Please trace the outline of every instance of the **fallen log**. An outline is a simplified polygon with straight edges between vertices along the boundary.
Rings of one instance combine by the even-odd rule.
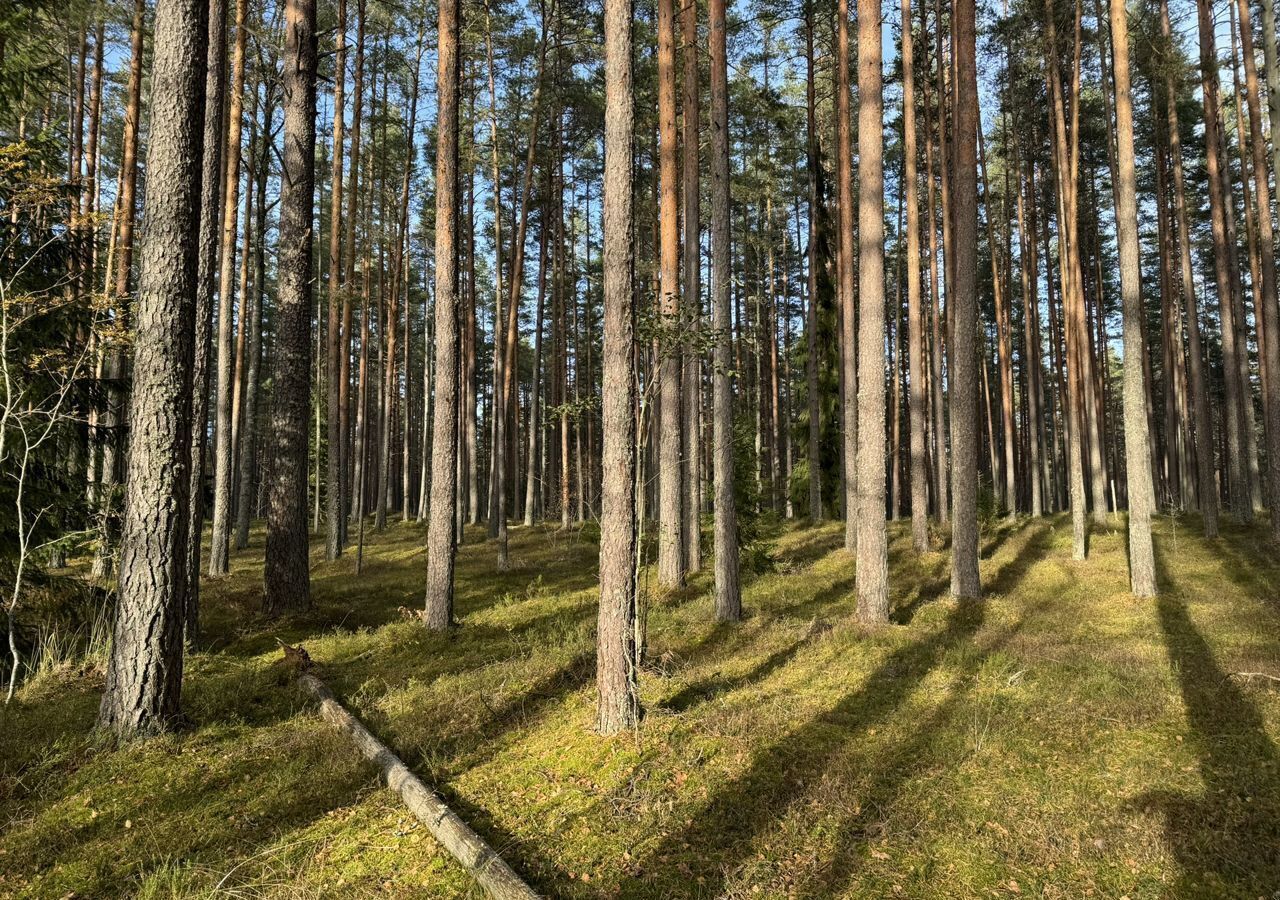
[[[313,674],[301,670],[298,677],[299,685],[319,701],[322,717],[350,737],[364,757],[378,766],[387,786],[397,792],[410,811],[425,824],[432,835],[469,873],[494,900],[526,900],[539,897],[483,839],[449,808],[437,794],[411,772],[404,762],[367,730],[363,724],[341,705],[323,682]]]

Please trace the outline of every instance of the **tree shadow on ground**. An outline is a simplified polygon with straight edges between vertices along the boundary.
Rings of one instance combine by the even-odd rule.
[[[1180,896],[1268,896],[1280,886],[1280,753],[1267,731],[1260,709],[1219,665],[1207,640],[1196,626],[1184,602],[1166,588],[1154,602],[1172,670],[1176,673],[1190,731],[1189,746],[1196,754],[1204,790],[1199,796],[1170,790],[1151,792],[1140,801],[1164,814],[1166,836],[1181,871],[1176,893]]]
[[[844,531],[840,530],[822,531],[806,536],[803,540],[791,543],[777,555],[778,562],[795,568],[802,568],[812,564],[844,546]]]
[[[984,644],[979,652],[965,655],[949,691],[929,716],[912,728],[910,738],[883,755],[877,754],[871,766],[865,769],[857,806],[834,827],[839,839],[821,869],[820,886],[805,885],[808,892],[825,897],[844,896],[858,875],[861,857],[856,848],[886,834],[890,827],[889,819],[895,802],[911,782],[941,767],[953,767],[977,749],[969,746],[959,747],[956,741],[939,740],[940,736],[951,733],[958,714],[973,692],[975,675],[987,659],[1007,645],[1048,601],[1041,601],[1024,612],[1016,622],[1001,631],[996,639]]]
[[[870,726],[886,721],[944,656],[947,649],[972,636],[982,624],[984,615],[982,603],[959,604],[939,630],[927,637],[894,650],[859,689],[848,694],[833,707],[790,733],[786,738],[759,752],[743,774],[723,786],[682,832],[668,836],[646,858],[639,870],[656,874],[642,889],[647,896],[684,896],[695,880],[700,894],[716,896],[723,892],[728,875],[751,853],[754,840],[775,825],[802,796],[799,786],[820,777],[831,761]],[[679,856],[690,862],[671,872],[670,859]],[[698,848],[696,857],[686,854],[689,847]]]
[[[1053,523],[1045,520],[1030,530],[1024,529],[1022,543],[1010,560],[1002,565],[993,578],[984,583],[984,591],[988,594],[1005,596],[1010,595],[1020,586],[1031,570],[1048,556],[1053,544]]]

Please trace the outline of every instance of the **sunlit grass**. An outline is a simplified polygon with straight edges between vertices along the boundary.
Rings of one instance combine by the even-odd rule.
[[[469,529],[458,562],[457,630],[433,636],[400,611],[421,605],[424,576],[423,528],[399,522],[370,537],[359,577],[351,554],[330,564],[313,548],[314,613],[275,623],[259,615],[262,535],[232,561],[232,574],[204,584],[205,637],[188,660],[185,699],[191,730],[118,751],[90,733],[102,679],[95,671],[42,675],[0,719],[0,896],[404,896],[461,897],[475,888],[293,687],[277,665],[277,639],[304,643],[334,691],[546,895],[577,897],[855,896],[1258,897],[1280,888],[1280,693],[1269,680],[1233,677],[1234,672],[1280,672],[1280,567],[1261,527],[1227,527],[1220,542],[1204,543],[1193,520],[1161,518],[1156,529],[1163,595],[1150,603],[1128,596],[1123,532],[1095,530],[1088,562],[1071,561],[1069,521],[1062,518],[991,525],[982,535],[984,602],[961,606],[950,600],[947,553],[913,554],[905,523],[891,525],[890,573],[895,624],[870,632],[853,621],[853,566],[838,523],[779,530],[770,571],[747,580],[743,624],[714,625],[708,571],[694,576],[687,591],[650,599],[648,656],[640,683],[647,714],[639,733],[605,740],[594,734],[595,545],[589,532],[512,528],[511,570],[498,574],[482,529]]]

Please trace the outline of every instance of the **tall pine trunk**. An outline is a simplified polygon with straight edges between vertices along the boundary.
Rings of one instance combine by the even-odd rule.
[[[1124,378],[1124,418],[1129,526],[1129,561],[1131,592],[1138,597],[1155,596],[1156,578],[1150,523],[1155,501],[1148,450],[1150,440],[1146,411],[1146,369],[1139,363],[1146,355],[1141,322],[1143,314],[1136,191],[1133,114],[1130,85],[1128,24],[1124,0],[1110,0],[1110,20],[1114,60],[1117,167],[1116,202],[1116,228],[1119,251],[1123,310]]]
[[[439,3],[437,105],[435,294],[436,298],[435,401],[427,556],[427,578],[424,621],[429,629],[440,631],[449,627],[453,618],[454,572],[456,545],[457,450],[459,409],[459,361],[460,341],[457,254],[458,228],[458,108],[459,92],[458,45],[461,13],[458,0],[443,0]]]
[[[682,422],[679,271],[678,150],[676,143],[676,30],[674,0],[657,0],[659,163],[660,175],[659,214],[659,313],[662,331],[658,377],[660,418],[659,429],[659,490],[658,581],[660,586],[670,589],[682,587],[685,580],[681,478]]]
[[[342,553],[344,536],[342,527],[344,488],[341,446],[344,439],[341,427],[343,330],[341,304],[344,286],[342,262],[342,191],[344,171],[344,115],[347,12],[345,0],[338,0],[337,13],[335,65],[333,139],[331,179],[328,284],[328,328],[327,459],[325,493],[326,557],[332,561]]]
[[[977,302],[976,289],[977,169],[978,90],[976,72],[975,0],[956,0],[953,13],[953,38],[957,77],[954,156],[953,154],[955,279],[950,302],[954,309],[954,332],[950,349],[952,395],[951,400],[951,437],[954,471],[958,475],[953,480],[952,567],[951,594],[959,598],[977,598],[981,591],[978,563],[977,482],[969,474],[977,471]]]
[[[171,727],[179,717],[183,656],[183,631],[191,450],[192,369],[200,227],[205,79],[209,5],[203,0],[160,0],[156,10],[152,106],[146,169],[148,173],[134,348],[136,371],[129,416],[131,436],[119,582],[119,599],[105,689],[98,715],[98,724],[123,738]]]
[[[731,280],[728,88],[725,1],[709,0],[709,45],[711,100],[711,163],[712,329],[716,336],[713,354],[713,378],[714,580],[716,618],[720,621],[738,621],[742,614],[739,575],[739,554],[734,481],[733,389],[730,372],[730,300]]]
[[[860,501],[857,516],[857,609],[860,622],[887,623],[889,610],[887,586],[887,540],[885,520],[885,379],[884,340],[885,318],[884,275],[883,80],[881,68],[881,0],[858,0],[859,184],[859,340],[857,494]]]
[[[233,47],[227,96],[229,103],[222,198],[222,226],[219,252],[216,403],[213,513],[209,575],[227,574],[230,537],[234,448],[232,438],[232,404],[234,292],[233,283],[235,268],[238,204],[248,0],[237,0],[235,18],[235,42]]]
[[[637,686],[637,611],[636,556],[637,552],[635,411],[635,312],[632,282],[634,261],[632,176],[634,129],[634,108],[632,62],[632,8],[627,0],[604,0],[605,93],[605,152],[603,182],[604,375],[602,388],[603,464],[600,563],[600,597],[597,644],[597,728],[606,735],[637,726],[640,714]]]
[[[280,205],[278,280],[278,299],[275,313],[276,339],[273,355],[272,406],[267,445],[270,462],[267,516],[264,610],[269,614],[310,607],[306,511],[308,446],[307,423],[310,401],[315,135],[317,45],[315,0],[286,0],[284,23],[285,38],[283,62],[283,174]]]

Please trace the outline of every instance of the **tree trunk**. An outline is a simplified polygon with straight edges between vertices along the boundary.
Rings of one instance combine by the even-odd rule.
[[[683,346],[683,426],[683,520],[685,566],[688,572],[695,573],[701,569],[701,456],[699,420],[701,405],[701,360],[698,338],[701,327],[702,308],[700,276],[701,272],[699,161],[700,94],[697,42],[697,3],[683,3],[680,14],[683,49],[682,115],[683,139],[682,175],[684,246],[684,328],[688,333],[688,343]],[[590,258],[588,241],[588,267]]]
[[[457,254],[458,226],[458,102],[459,96],[458,43],[461,13],[458,0],[442,0],[439,5],[437,102],[438,106],[436,168],[435,307],[436,337],[435,360],[436,381],[431,486],[427,550],[427,579],[424,621],[431,630],[442,631],[450,626],[453,619],[454,572],[456,549],[457,446],[459,410],[459,311]]]
[[[1267,503],[1270,510],[1271,535],[1274,541],[1280,542],[1280,311],[1277,307],[1277,290],[1274,235],[1271,216],[1271,201],[1266,162],[1259,88],[1250,12],[1247,0],[1237,0],[1245,75],[1245,86],[1250,125],[1250,140],[1258,217],[1258,237],[1262,277],[1260,291],[1255,284],[1255,311],[1260,348],[1267,457]],[[1269,64],[1274,65],[1274,46],[1270,50]]]
[[[1252,510],[1243,426],[1243,388],[1239,380],[1234,302],[1237,281],[1233,276],[1235,249],[1228,227],[1226,206],[1230,196],[1224,169],[1222,129],[1218,88],[1217,57],[1212,10],[1208,0],[1197,0],[1201,71],[1204,106],[1206,161],[1208,171],[1214,264],[1220,310],[1224,379],[1229,499],[1234,515],[1241,520],[1250,519]]]
[[[340,556],[343,548],[343,478],[341,446],[344,439],[341,428],[342,337],[341,299],[344,287],[342,261],[342,192],[344,156],[344,114],[347,11],[346,0],[338,0],[336,36],[332,170],[331,177],[328,292],[328,336],[327,455],[325,505],[326,529],[326,559],[333,560]],[[357,106],[360,99],[357,94],[355,100]]]
[[[534,353],[528,422],[528,442],[524,510],[524,524],[531,527],[538,516],[538,502],[541,495],[538,489],[538,462],[540,453],[542,428],[539,409],[542,386],[542,341],[544,326],[544,307],[546,291],[546,271],[548,262],[547,229],[544,224],[539,235],[539,270],[536,307],[534,324],[533,349]]]
[[[964,474],[977,472],[977,381],[976,360],[977,302],[976,289],[977,167],[978,92],[976,70],[975,6],[973,0],[956,0],[953,16],[953,36],[957,70],[955,136],[953,163],[954,206],[955,284],[950,296],[954,312],[954,334],[951,347],[951,437],[954,471],[962,476],[953,479],[952,577],[951,590],[953,597],[974,599],[981,595],[978,561],[977,480]]]
[[[222,174],[221,156],[225,97],[226,9],[224,0],[213,0],[208,4],[206,53],[204,116],[202,138],[206,150],[201,157],[201,190],[199,232],[199,258],[196,284],[195,327],[192,368],[191,435],[188,474],[189,517],[186,536],[185,635],[193,641],[199,631],[199,577],[205,486],[206,458],[205,451],[211,376],[210,365],[214,282],[217,265],[217,250]]]
[[[908,304],[908,399],[910,422],[910,505],[912,541],[917,553],[929,549],[927,469],[925,459],[925,393],[924,314],[921,302],[921,258],[915,108],[914,54],[910,0],[901,0],[903,89],[904,151],[904,170],[906,213],[906,269]]]
[[[1050,60],[1047,75],[1052,111],[1053,153],[1058,201],[1058,232],[1065,366],[1068,377],[1064,416],[1068,445],[1068,481],[1073,530],[1073,557],[1078,560],[1084,559],[1087,551],[1087,504],[1084,481],[1084,393],[1088,382],[1082,361],[1088,354],[1080,349],[1081,342],[1087,342],[1087,328],[1084,324],[1083,298],[1080,294],[1080,269],[1076,228],[1075,193],[1076,173],[1069,145],[1074,143],[1074,136],[1069,140],[1066,126],[1061,82],[1056,55],[1057,37],[1053,5],[1046,0],[1045,11]],[[1078,105],[1078,93],[1073,91],[1073,119]]]
[[[214,576],[227,574],[230,536],[234,448],[232,444],[232,400],[234,295],[233,282],[235,267],[241,141],[248,0],[236,0],[235,41],[231,57],[230,78],[227,95],[229,103],[222,198],[222,225],[219,255],[216,404],[213,515],[209,573]]]
[[[809,214],[807,265],[808,273],[808,298],[806,328],[807,363],[806,368],[809,427],[808,451],[809,511],[811,523],[817,524],[823,518],[821,464],[821,429],[818,378],[817,306],[818,300],[818,258],[817,253],[819,204],[824,201],[818,195],[818,144],[816,120],[816,92],[814,66],[814,1],[806,0],[805,12],[806,68],[806,149]]]
[[[1194,431],[1194,451],[1196,458],[1199,505],[1206,538],[1217,538],[1219,497],[1214,461],[1214,442],[1208,403],[1206,373],[1206,356],[1201,342],[1198,307],[1192,267],[1190,234],[1184,180],[1174,72],[1165,59],[1165,103],[1173,181],[1174,203],[1177,225],[1181,284],[1188,339],[1188,371]],[[1160,13],[1164,55],[1172,54],[1173,47],[1167,0],[1161,0]]]
[[[853,197],[848,22],[849,17],[848,0],[837,0],[836,72],[837,174],[840,252],[839,259],[843,457],[843,511],[845,518],[845,549],[851,553],[856,550],[858,505],[857,476],[858,391],[854,280],[854,201]],[[883,352],[877,342],[877,353]]]
[[[352,507],[356,489],[352,474],[352,450],[353,438],[350,419],[352,405],[350,401],[353,303],[353,286],[355,282],[355,250],[361,157],[361,131],[363,102],[363,86],[366,0],[357,0],[357,33],[353,76],[351,145],[350,152],[351,167],[346,193],[345,243],[343,253],[345,268],[343,274],[341,343],[340,350],[339,402],[340,460],[342,487],[341,528],[343,545],[347,544],[348,524],[348,509]]]
[[[135,344],[136,374],[129,416],[131,435],[119,581],[119,599],[105,689],[97,723],[122,738],[158,731],[174,725],[180,712],[189,509],[191,446],[192,366],[199,246],[205,79],[209,5],[201,0],[161,0],[156,10],[151,129],[148,142],[146,190]]]
[[[730,372],[731,361],[729,336],[731,275],[728,93],[725,0],[710,0],[709,14],[710,22],[709,45],[711,92],[711,211],[712,267],[712,329],[716,336],[713,361],[713,413],[715,606],[717,621],[738,621],[742,614],[738,567],[739,555],[734,486],[733,425],[733,391]]]
[[[1110,22],[1114,59],[1117,168],[1116,201],[1116,226],[1119,251],[1123,309],[1124,377],[1124,416],[1127,486],[1129,509],[1129,560],[1131,592],[1138,597],[1155,596],[1156,578],[1150,522],[1154,506],[1154,495],[1148,451],[1150,439],[1146,414],[1147,385],[1144,366],[1136,363],[1146,355],[1141,326],[1143,311],[1137,213],[1133,115],[1130,85],[1128,24],[1124,0],[1110,0]]]
[[[929,125],[925,130],[926,140],[926,208],[928,224],[931,310],[931,323],[930,386],[932,394],[933,468],[933,486],[938,522],[945,525],[949,519],[949,501],[950,495],[943,376],[944,345],[942,337],[944,312],[938,265],[938,231],[935,218],[937,206],[935,195],[933,127]],[[930,79],[925,77],[923,83],[926,120],[930,111],[929,89]],[[937,119],[941,141],[945,135],[941,113],[942,98],[940,96]],[[926,8],[921,4],[922,36],[926,34],[925,27]],[[941,33],[941,23],[939,19],[934,26]]]
[[[316,0],[286,0],[283,74],[283,176],[280,202],[278,288],[275,347],[273,354],[273,403],[268,440],[270,486],[268,493],[264,609],[269,614],[310,607],[306,516],[308,440],[306,430],[310,403],[312,246],[313,238],[316,82]]]
[[[681,428],[682,422],[679,271],[678,150],[676,143],[676,30],[674,0],[657,0],[657,41],[660,194],[659,199],[659,290],[658,301],[661,329],[658,387],[660,396],[659,451],[659,489],[658,582],[662,588],[675,589],[683,586],[685,578],[683,535],[682,531]]]
[[[606,735],[637,726],[640,714],[636,680],[637,560],[635,410],[635,312],[632,283],[634,261],[632,236],[633,216],[632,180],[634,121],[632,59],[632,8],[626,0],[604,0],[605,91],[605,154],[603,180],[604,382],[602,387],[603,467],[600,564],[600,598],[597,645],[598,729]]]
[[[885,521],[885,363],[883,123],[881,52],[882,33],[880,0],[858,0],[859,184],[859,339],[857,493],[857,609],[859,621],[875,624],[888,622],[887,563],[887,539]]]
[[[116,235],[114,280],[109,278],[107,284],[117,322],[127,322],[128,298],[132,265],[138,171],[137,157],[141,108],[142,73],[146,7],[146,0],[135,0],[130,35],[130,58],[123,126],[120,174],[118,186],[118,227]],[[105,439],[103,443],[98,499],[101,504],[112,504],[114,487],[118,482],[122,442],[120,427],[127,388],[125,355],[117,345],[107,351],[105,368],[106,394],[102,422]],[[112,548],[108,545],[98,553],[102,564],[95,558],[96,575],[105,576],[110,568]]]

